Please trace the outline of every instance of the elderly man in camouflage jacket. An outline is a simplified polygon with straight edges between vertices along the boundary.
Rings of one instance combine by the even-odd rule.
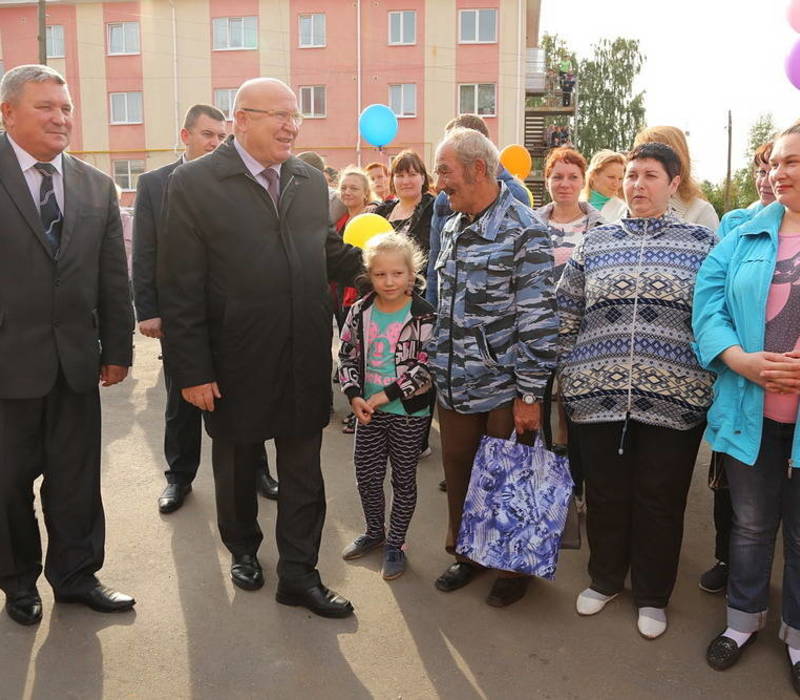
[[[449,524],[446,547],[453,554],[473,462],[482,434],[506,438],[515,430],[521,434],[540,428],[541,403],[548,379],[556,364],[559,323],[555,305],[552,250],[548,233],[529,208],[514,198],[505,184],[495,178],[500,158],[494,145],[478,131],[459,128],[450,132],[436,151],[437,188],[446,192],[455,214],[447,222],[442,233],[442,249],[435,264],[439,281],[438,317],[430,347],[430,362],[438,394],[443,460],[448,496]],[[528,579],[509,572],[500,572],[486,601],[495,606],[509,605],[524,596]],[[460,557],[436,581],[436,588],[447,593],[466,585],[480,569],[475,563]]]

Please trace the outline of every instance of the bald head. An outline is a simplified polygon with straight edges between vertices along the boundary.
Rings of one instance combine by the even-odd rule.
[[[291,150],[298,133],[302,117],[299,113],[296,97],[288,85],[278,79],[270,78],[254,78],[243,83],[237,92],[233,112],[233,129],[236,139],[254,159],[266,167],[285,161],[291,154]]]
[[[279,79],[262,77],[263,78],[256,78],[245,81],[239,88],[236,94],[234,102],[234,112],[242,106],[247,107],[249,102],[289,95],[294,98],[294,94],[289,86]]]

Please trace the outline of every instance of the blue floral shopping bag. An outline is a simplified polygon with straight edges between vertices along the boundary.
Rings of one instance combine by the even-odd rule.
[[[515,433],[507,440],[483,435],[473,466],[456,545],[456,552],[486,567],[537,576],[550,580],[554,578],[558,558],[560,541],[565,524],[573,487],[567,459],[548,450],[538,433],[533,447],[517,442]]]

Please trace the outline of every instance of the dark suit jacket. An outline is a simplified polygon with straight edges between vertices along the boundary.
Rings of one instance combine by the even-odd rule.
[[[332,312],[327,285],[329,278],[348,284],[361,269],[361,251],[343,243],[329,223],[327,186],[322,173],[293,156],[282,164],[281,174],[280,218],[267,192],[253,179],[230,139],[211,154],[180,166],[172,175],[168,186],[166,224],[169,234],[159,240],[159,303],[164,325],[166,358],[175,381],[183,388],[217,381],[223,398],[216,402],[216,410],[205,415],[208,434],[238,442],[256,442],[283,434],[310,434],[324,427],[329,420]]]
[[[135,203],[133,237],[133,280],[136,315],[139,321],[160,317],[157,292],[157,241],[162,223],[162,205],[169,176],[183,161],[179,160],[144,174],[139,178]]]
[[[46,395],[54,385],[60,365],[70,387],[77,392],[86,392],[97,388],[100,364],[131,365],[133,320],[118,201],[113,183],[110,178],[93,167],[68,155],[63,155],[65,206],[60,254],[54,258],[46,241],[39,214],[10,143],[5,135],[0,138],[0,332],[0,399],[36,398]]]

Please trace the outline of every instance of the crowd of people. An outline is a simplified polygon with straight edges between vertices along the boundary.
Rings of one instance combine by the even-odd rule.
[[[708,479],[715,492],[716,562],[698,582],[707,592],[727,591],[727,627],[708,644],[706,662],[717,671],[732,667],[765,625],[777,527],[783,522],[784,556],[781,625],[794,690],[800,695],[800,484],[793,476],[800,452],[795,426],[800,402],[800,126],[794,125],[757,150],[753,165],[759,200],[720,219],[692,178],[690,153],[682,131],[665,125],[643,129],[627,154],[603,150],[587,158],[569,145],[552,149],[543,167],[550,204],[531,210],[527,188],[503,167],[484,120],[463,114],[448,122],[429,171],[421,155],[406,149],[385,163],[343,167],[330,182],[318,153],[291,153],[302,122],[294,92],[278,79],[246,80],[235,97],[230,135],[223,114],[207,104],[190,108],[180,135],[186,149],[180,160],[140,177],[134,212],[132,264],[133,298],[140,333],[161,341],[167,390],[164,449],[167,481],[157,506],[165,514],[183,507],[199,465],[201,419],[211,440],[219,535],[231,554],[230,579],[245,591],[263,587],[257,493],[277,501],[277,601],[329,617],[349,617],[354,606],[322,583],[317,564],[326,506],[319,451],[332,408],[332,327],[340,329],[337,382],[352,408],[355,480],[364,511],[364,531],[341,552],[346,561],[382,551],[382,578],[393,581],[408,568],[407,532],[417,503],[417,460],[428,454],[432,415],[438,415],[448,515],[445,549],[454,559],[434,583],[439,592],[453,593],[486,571],[458,548],[459,528],[476,453],[483,435],[532,443],[556,377],[557,449],[568,453],[576,500],[587,514],[588,584],[576,597],[577,614],[594,616],[622,592],[629,573],[640,635],[653,640],[667,631],[667,609],[678,571],[687,494],[702,438],[714,451]],[[24,626],[40,622],[42,553],[33,507],[33,481],[43,475],[41,494],[49,543],[43,571],[58,601],[83,604],[101,612],[129,611],[136,601],[97,580],[105,550],[101,495],[99,388],[123,381],[131,364],[134,321],[117,196],[111,179],[66,153],[72,122],[72,102],[63,78],[50,67],[32,65],[11,69],[0,83],[4,135],[0,139],[0,208],[9,234],[0,238],[0,577],[7,615]],[[524,597],[530,578],[513,570],[495,569],[486,603],[503,608]],[[381,215],[393,229],[356,248],[342,241],[348,223],[365,212]],[[275,440],[277,481],[271,474],[263,444]],[[384,480],[391,471],[392,497],[387,529]]]
[[[549,149],[571,144],[570,130],[568,126],[551,124],[546,127],[544,131],[544,136],[545,146]]]

